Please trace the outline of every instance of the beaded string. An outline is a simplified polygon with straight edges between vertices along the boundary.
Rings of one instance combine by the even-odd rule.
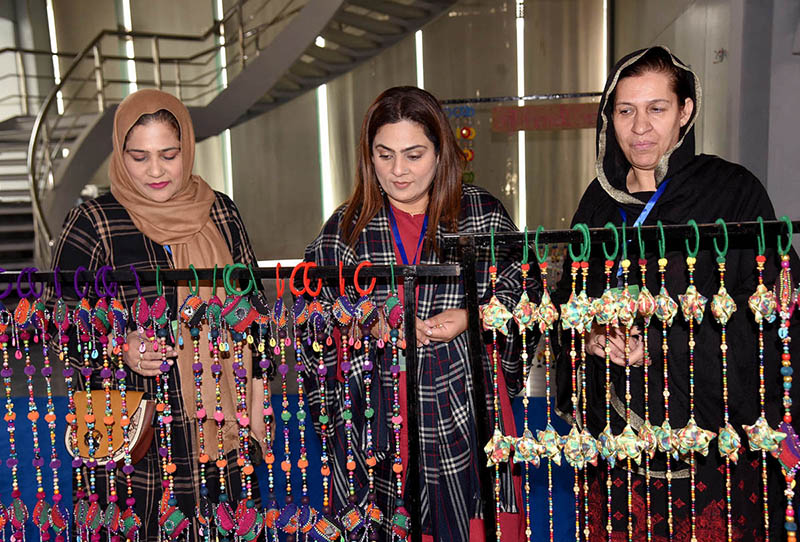
[[[157,341],[154,345],[154,350],[160,353],[161,389],[157,410],[159,414],[159,430],[160,442],[159,453],[162,459],[162,485],[163,493],[160,510],[159,527],[160,536],[169,539],[176,539],[188,525],[189,521],[177,507],[177,501],[174,490],[174,477],[177,467],[173,460],[172,447],[172,417],[169,386],[169,373],[171,367],[166,357],[167,340],[170,336],[171,326],[169,307],[163,292],[162,285],[158,277],[160,269],[157,267],[156,275],[157,297],[150,309],[150,314]]]
[[[365,409],[364,414],[366,430],[365,447],[365,461],[367,465],[368,487],[368,502],[365,511],[365,529],[364,538],[371,540],[379,540],[378,528],[384,515],[376,503],[376,494],[374,472],[377,461],[375,454],[372,425],[375,413],[372,404],[372,384],[374,369],[373,355],[370,346],[372,335],[372,329],[379,320],[379,313],[376,306],[369,297],[376,283],[375,277],[367,288],[361,288],[358,282],[358,274],[363,267],[373,265],[366,261],[359,264],[354,274],[354,285],[360,296],[355,309],[356,320],[361,330],[361,339],[364,361],[363,369]],[[383,342],[380,338],[378,347],[383,347]],[[360,347],[357,341],[356,348]]]
[[[613,253],[608,253],[604,242],[603,247],[605,258],[604,264],[605,286],[603,294],[597,301],[596,316],[597,323],[605,326],[605,342],[604,346],[605,360],[605,429],[599,434],[600,452],[601,456],[606,460],[606,503],[607,507],[606,524],[607,538],[611,542],[612,536],[612,470],[616,464],[617,450],[617,443],[611,427],[611,355],[610,340],[611,328],[618,326],[618,310],[617,297],[611,287],[611,274],[618,251],[619,246],[616,228],[612,223],[607,223],[604,227],[612,231],[615,239]]]
[[[521,267],[522,283],[522,294],[513,312],[514,318],[520,331],[522,346],[521,358],[523,365],[523,382],[527,386],[530,366],[528,362],[529,358],[527,340],[527,331],[537,325],[539,316],[538,308],[535,304],[530,302],[527,292],[527,280],[530,267],[528,260],[528,231],[526,226]],[[522,435],[514,441],[514,446],[516,451],[513,458],[515,464],[522,463],[523,479],[523,488],[525,531],[526,539],[530,541],[532,536],[531,522],[530,518],[531,504],[530,464],[535,453],[536,460],[540,459],[530,444],[533,439],[528,420],[529,408],[529,401],[528,392],[523,395],[523,404],[524,410]],[[545,245],[545,254],[541,259],[546,260],[549,247]],[[536,236],[536,250],[538,259],[538,236]],[[543,229],[540,225],[537,234]]]
[[[100,297],[101,292],[97,291],[98,297],[92,319],[94,330],[97,334],[97,340],[101,346],[101,354],[102,366],[100,372],[104,395],[104,415],[102,420],[106,430],[106,459],[105,468],[108,475],[108,486],[109,492],[107,509],[103,516],[103,523],[110,535],[118,530],[119,511],[117,503],[118,498],[117,494],[116,477],[117,466],[114,457],[113,428],[116,422],[111,404],[112,372],[110,363],[108,345],[109,322],[108,315],[108,303],[104,297]]]
[[[300,518],[309,518],[301,527],[301,532],[306,528],[310,529],[313,525],[310,518],[316,517],[316,510],[310,506],[310,498],[308,490],[308,455],[306,445],[306,420],[304,367],[301,360],[300,353],[303,347],[300,326],[305,325],[309,316],[307,304],[301,290],[297,294],[297,301],[294,307],[293,332],[296,361],[295,368],[298,390],[298,409],[296,415],[298,425],[300,450],[297,465],[301,474],[301,509]],[[289,282],[294,293],[294,279]],[[295,267],[294,273],[299,267]]]
[[[350,349],[354,344],[354,338],[350,331],[355,319],[355,311],[346,294],[342,272],[343,263],[339,262],[339,295],[332,308],[332,313],[340,331],[340,348],[341,362],[340,367],[343,380],[343,398],[344,408],[342,414],[342,418],[344,422],[346,446],[346,467],[348,479],[348,505],[340,513],[340,518],[346,529],[351,532],[360,527],[362,518],[357,506],[357,497],[355,493],[355,472],[356,466],[353,442],[353,416],[350,378],[352,366],[352,354]]]
[[[769,528],[768,481],[766,453],[777,449],[780,442],[787,434],[772,429],[766,419],[765,408],[765,356],[764,321],[770,323],[774,321],[776,317],[777,300],[775,294],[763,284],[763,273],[766,260],[765,253],[765,240],[763,232],[763,219],[758,216],[758,221],[761,227],[761,233],[758,237],[758,252],[755,259],[758,276],[758,284],[756,290],[748,299],[748,303],[759,329],[758,341],[759,355],[759,390],[760,416],[753,425],[743,425],[748,436],[750,451],[761,451],[762,461],[762,488],[763,494],[765,542],[769,542],[770,537]]]
[[[51,472],[53,488],[52,507],[48,507],[47,514],[50,525],[58,535],[66,528],[66,521],[59,507],[63,497],[60,490],[60,483],[58,470],[61,466],[56,447],[57,438],[56,431],[56,422],[57,418],[53,400],[52,377],[53,371],[50,356],[49,342],[51,338],[48,332],[48,324],[50,320],[50,314],[41,301],[37,301],[35,307],[35,322],[40,338],[43,357],[43,366],[40,373],[44,377],[46,390],[46,409],[45,420],[47,424],[51,449],[49,465]]]
[[[649,349],[649,328],[652,317],[655,312],[655,299],[646,285],[647,273],[646,267],[647,263],[644,245],[642,241],[640,226],[636,226],[639,244],[639,258],[638,262],[641,279],[641,287],[637,301],[637,312],[643,319],[642,333],[643,349],[643,382],[644,420],[639,430],[639,437],[645,464],[645,498],[646,530],[647,542],[652,542],[652,510],[650,462],[653,458],[657,447],[654,431],[650,421],[649,392],[649,368],[651,361]]]
[[[257,537],[262,526],[261,516],[254,506],[252,475],[254,471],[249,452],[249,440],[250,424],[247,400],[247,369],[244,363],[244,347],[253,344],[254,339],[248,331],[250,325],[258,315],[246,297],[256,285],[255,280],[252,275],[247,287],[241,291],[237,290],[229,278],[235,269],[246,269],[245,264],[238,263],[225,266],[223,273],[223,282],[227,295],[222,314],[228,327],[233,348],[233,367],[238,435],[237,465],[240,470],[240,493],[235,515],[237,536]],[[282,344],[290,347],[291,342],[287,336]]]
[[[86,412],[84,416],[87,431],[88,459],[84,463],[87,468],[86,478],[88,493],[78,491],[76,495],[75,510],[74,514],[79,532],[78,536],[82,539],[88,539],[91,519],[96,515],[95,511],[99,506],[97,502],[99,497],[96,493],[95,487],[96,483],[95,469],[96,465],[95,455],[96,451],[94,434],[96,417],[95,418],[91,390],[91,377],[93,370],[91,365],[90,356],[96,358],[98,354],[93,345],[93,339],[90,335],[91,305],[86,297],[88,290],[88,283],[84,294],[74,312],[73,320],[76,325],[76,334],[78,339],[78,351],[83,359],[81,374],[84,378],[84,392],[86,403]],[[76,271],[76,283],[78,273]]]
[[[792,222],[784,215],[781,219],[787,224],[788,238],[785,247],[778,236],[778,249],[781,259],[781,270],[776,289],[780,319],[778,334],[782,344],[781,369],[784,414],[780,426],[780,431],[786,435],[779,445],[779,449],[772,452],[781,465],[786,484],[785,494],[787,502],[784,518],[788,542],[797,542],[797,525],[793,503],[796,472],[800,466],[800,441],[792,425],[791,409],[792,405],[791,392],[793,371],[789,347],[791,340],[789,331],[791,316],[796,307],[798,291],[793,289],[789,252],[792,236]]]
[[[488,456],[488,464],[494,467],[495,532],[497,540],[501,540],[501,525],[500,521],[501,505],[501,479],[500,464],[508,461],[511,445],[513,439],[504,435],[501,430],[499,387],[499,351],[497,337],[498,330],[507,335],[506,323],[512,318],[512,314],[501,303],[496,296],[497,267],[495,258],[494,241],[494,230],[492,227],[490,244],[491,264],[489,268],[490,280],[492,294],[489,303],[480,307],[483,324],[483,329],[492,331],[491,369],[494,422],[493,436],[484,448]]]
[[[617,436],[618,452],[618,459],[626,461],[627,493],[627,532],[629,541],[633,539],[633,494],[632,475],[633,467],[632,462],[640,463],[642,447],[639,438],[631,427],[631,366],[630,362],[631,346],[631,328],[637,313],[637,303],[630,293],[629,284],[630,261],[627,256],[626,225],[624,221],[621,226],[622,234],[621,244],[622,252],[620,264],[623,280],[623,288],[618,300],[618,317],[624,331],[624,352],[623,358],[625,370],[625,420],[626,424],[621,434]]]
[[[36,371],[32,363],[30,355],[30,334],[28,328],[31,323],[32,310],[29,300],[23,296],[14,312],[16,343],[17,349],[15,355],[17,359],[24,358],[24,371],[28,393],[28,411],[27,418],[31,423],[31,427],[33,443],[33,459],[32,464],[34,468],[37,485],[37,507],[43,506],[44,493],[41,467],[43,463],[41,459],[41,452],[38,435],[38,422],[39,414],[35,402],[32,378]],[[15,531],[12,539],[23,540],[25,525],[29,516],[29,511],[21,499],[15,498],[13,504],[12,525]]]
[[[581,335],[581,367],[584,368],[580,371],[581,379],[579,384],[581,389],[583,407],[581,420],[582,426],[580,439],[584,465],[589,464],[597,467],[599,452],[597,440],[589,433],[587,422],[587,412],[588,408],[586,386],[586,366],[587,362],[586,339],[586,331],[591,329],[591,322],[587,322]],[[583,512],[584,516],[583,533],[585,540],[589,540],[590,533],[589,514],[589,495],[588,474],[584,470],[583,481]],[[588,271],[588,261],[581,262],[582,294],[587,293]],[[594,317],[593,307],[588,305],[592,315]]]
[[[325,336],[324,338],[325,320],[322,306],[316,298],[320,292],[319,288],[315,293],[307,290],[314,298],[309,309],[310,313],[309,322],[312,334],[309,338],[312,342],[312,350],[318,354],[317,374],[320,403],[320,412],[319,416],[321,444],[321,467],[320,471],[322,476],[323,504],[322,513],[329,518],[332,512],[330,500],[330,470],[327,439],[329,419],[327,407],[327,395],[326,384],[328,368],[325,364],[324,353]]]
[[[581,439],[577,424],[580,414],[577,381],[576,360],[578,356],[576,341],[576,332],[582,325],[581,306],[576,292],[577,278],[581,265],[581,261],[573,259],[570,269],[571,283],[571,293],[568,303],[562,306],[562,311],[564,315],[563,324],[564,329],[570,329],[570,348],[569,352],[571,372],[571,397],[573,424],[568,436],[564,442],[564,454],[567,461],[573,468],[574,472],[573,494],[575,501],[574,505],[575,513],[575,540],[580,542],[580,515],[581,511],[580,488],[580,475],[579,471],[582,466],[582,454]],[[548,373],[546,379],[548,391],[550,378]],[[548,486],[552,485],[548,476]],[[547,402],[549,407],[549,396]]]
[[[221,379],[222,375],[221,352],[224,347],[221,332],[221,318],[222,302],[216,294],[216,274],[217,268],[215,264],[212,281],[212,296],[207,303],[206,318],[209,327],[208,334],[209,351],[212,357],[211,372],[214,382],[214,389],[215,397],[213,418],[216,424],[216,433],[215,437],[216,447],[216,456],[215,465],[217,469],[219,491],[217,504],[227,503],[226,477],[227,461],[224,449],[224,434],[223,430],[225,419],[222,402]]]
[[[110,305],[110,317],[113,333],[113,352],[116,357],[117,365],[115,374],[120,395],[120,424],[123,435],[123,459],[122,472],[125,476],[126,488],[125,511],[121,513],[119,529],[122,535],[128,539],[134,538],[141,525],[141,520],[135,512],[136,501],[133,492],[132,475],[134,471],[131,454],[130,443],[130,419],[127,401],[127,386],[124,359],[125,352],[129,352],[129,346],[126,340],[126,334],[128,327],[128,312],[117,297],[112,297]]]
[[[723,427],[720,428],[718,436],[718,449],[721,456],[725,459],[726,535],[727,542],[732,542],[733,538],[732,531],[731,474],[731,462],[737,462],[739,448],[741,443],[738,434],[730,424],[729,417],[728,371],[727,356],[727,323],[737,308],[733,299],[728,293],[725,286],[726,256],[728,244],[727,228],[723,219],[719,219],[715,222],[721,225],[724,233],[724,248],[720,249],[716,239],[713,240],[715,250],[717,255],[716,260],[718,268],[720,286],[717,293],[712,298],[710,307],[713,317],[721,327],[721,339],[720,348],[722,375],[722,386],[724,421]]]
[[[32,363],[30,347],[31,333],[30,328],[33,327],[32,339],[34,343],[40,342],[36,327],[46,328],[46,318],[43,310],[44,306],[40,304],[42,310],[40,314],[36,315],[32,303],[27,299],[23,298],[17,308],[22,314],[15,313],[18,332],[23,344],[24,360],[24,366],[28,395],[28,419],[31,425],[33,452],[32,464],[36,481],[36,503],[31,513],[32,522],[40,530],[40,537],[48,531],[50,524],[50,503],[46,501],[46,494],[44,490],[43,473],[44,460],[42,454],[38,426],[40,415],[35,399],[33,385],[33,377],[36,373],[36,369]]]
[[[668,330],[672,324],[678,309],[677,304],[671,297],[667,289],[665,274],[668,261],[665,255],[665,241],[662,223],[658,221],[660,236],[658,242],[659,255],[658,264],[658,270],[660,277],[660,287],[659,292],[655,299],[656,305],[655,316],[662,322],[662,342],[663,374],[664,422],[659,426],[654,428],[658,449],[666,454],[667,516],[668,540],[672,542],[674,533],[672,483],[672,458],[677,456],[674,432],[670,425],[669,384],[669,376],[668,361],[669,357]]]
[[[13,369],[9,363],[9,336],[6,332],[11,325],[12,338],[11,343],[13,347],[16,343],[13,335],[15,331],[13,315],[3,308],[0,317],[0,324],[3,328],[3,332],[0,337],[3,353],[3,368],[2,373],[6,399],[6,412],[4,417],[7,424],[7,429],[9,436],[9,454],[5,465],[11,470],[12,486],[12,502],[9,506],[7,512],[10,523],[14,526],[15,531],[12,535],[12,540],[21,540],[25,532],[19,528],[24,527],[24,523],[27,519],[27,507],[22,503],[18,477],[18,456],[16,446],[16,415],[14,411],[11,393],[11,381],[13,374]],[[21,353],[18,349],[15,353],[15,359],[21,359]]]
[[[693,249],[689,243],[689,239],[686,239],[687,255],[686,261],[689,281],[685,294],[679,296],[682,313],[688,323],[689,331],[689,419],[686,426],[680,429],[677,433],[681,455],[689,457],[690,472],[691,526],[691,540],[696,542],[696,453],[707,456],[710,442],[716,434],[701,428],[695,422],[695,382],[694,378],[695,370],[695,321],[699,327],[702,322],[707,299],[698,292],[694,282],[694,272],[699,244],[699,235],[695,221],[690,219],[689,224],[695,228],[695,243]]]
[[[404,506],[403,493],[403,465],[401,451],[400,435],[403,421],[400,404],[399,391],[400,372],[399,351],[401,344],[401,331],[404,320],[403,306],[397,295],[394,271],[394,265],[390,263],[391,275],[391,291],[383,307],[385,319],[389,326],[389,341],[391,345],[391,363],[390,370],[392,381],[392,416],[391,420],[394,438],[392,471],[395,475],[395,494],[394,511],[392,519],[392,542],[404,542],[409,539],[410,517]]]
[[[68,427],[67,431],[70,436],[68,447],[74,458],[71,465],[75,474],[76,480],[80,480],[82,462],[78,452],[76,408],[74,398],[75,391],[74,384],[74,368],[67,362],[67,346],[69,339],[68,330],[70,323],[70,313],[67,306],[62,297],[60,284],[57,279],[59,270],[56,268],[55,294],[57,298],[53,310],[52,319],[58,335],[57,348],[57,353],[59,361],[64,364],[61,375],[64,377],[67,396],[67,411],[65,418]],[[54,497],[54,505],[51,515],[53,526],[59,537],[63,538],[61,533],[68,528],[69,520],[69,512],[59,504],[63,496]],[[55,445],[52,444],[52,434],[51,436],[51,446],[53,457],[51,464],[57,460]],[[58,480],[56,472],[60,465],[53,467],[54,473],[54,484]],[[76,484],[76,489],[81,490],[80,484]],[[2,311],[0,311],[0,319],[2,319]],[[62,541],[57,538],[57,542]]]

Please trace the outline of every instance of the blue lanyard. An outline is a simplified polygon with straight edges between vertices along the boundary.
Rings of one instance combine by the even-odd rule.
[[[671,179],[665,179],[660,185],[654,194],[650,197],[643,210],[632,226],[633,227],[639,226],[643,223],[654,207],[659,198],[663,195],[667,185]],[[623,221],[627,221],[627,215],[623,208],[619,207],[619,211]]]
[[[409,265],[408,259],[404,247],[391,205],[389,205],[389,217],[395,242],[399,250],[402,261],[404,265]],[[428,217],[426,213],[423,223],[420,235],[416,249],[414,253],[414,259],[411,265],[416,265],[418,254],[426,233],[428,224]]]
[[[663,194],[671,178],[668,178],[663,181],[655,192],[648,201],[640,214],[631,227],[636,227],[644,223],[645,220],[652,210],[658,200]],[[625,211],[622,207],[618,207],[619,211],[622,218],[623,222],[627,222],[627,215]],[[622,269],[620,266],[617,272],[618,282],[621,282],[622,273]],[[632,236],[628,241],[629,242],[632,240]]]

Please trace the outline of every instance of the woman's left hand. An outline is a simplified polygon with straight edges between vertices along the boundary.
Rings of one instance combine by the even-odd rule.
[[[423,321],[418,319],[417,326],[417,338],[418,346],[422,344],[429,345],[431,341],[440,342],[449,342],[462,333],[467,329],[467,311],[464,309],[448,309]]]

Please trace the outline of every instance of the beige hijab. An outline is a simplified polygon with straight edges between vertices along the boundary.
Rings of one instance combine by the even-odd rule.
[[[170,94],[152,89],[146,89],[130,94],[119,106],[114,117],[113,150],[109,170],[112,194],[126,209],[138,229],[146,236],[158,244],[170,246],[175,268],[187,268],[191,264],[198,268],[209,268],[233,263],[232,255],[224,239],[210,217],[210,211],[216,199],[215,193],[201,177],[192,174],[195,150],[195,135],[189,112],[182,102]],[[149,199],[129,175],[123,160],[125,137],[141,116],[163,110],[169,111],[177,119],[180,129],[181,157],[184,172],[178,189],[169,201],[159,203]],[[217,458],[217,425],[213,418],[215,399],[215,389],[211,369],[207,334],[200,333],[200,353],[203,366],[202,401],[208,416],[204,424],[206,452],[212,460]],[[222,362],[222,404],[225,420],[223,428],[225,452],[238,447],[238,427],[236,421],[236,391],[231,362]],[[196,392],[192,366],[194,362],[192,340],[187,329],[181,324],[180,331],[183,336],[184,347],[180,348],[177,362],[185,411],[190,419],[196,420]],[[251,372],[252,360],[250,350],[246,347],[244,362],[248,375],[247,397],[252,398]],[[178,285],[178,303],[182,304],[189,294],[188,285]],[[201,288],[200,297],[207,302],[213,294],[210,284]],[[174,317],[180,307],[172,307]]]

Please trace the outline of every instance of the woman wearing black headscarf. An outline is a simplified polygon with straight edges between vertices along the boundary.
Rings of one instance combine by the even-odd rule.
[[[597,175],[585,192],[571,223],[597,227],[612,224],[685,224],[692,218],[699,223],[747,221],[776,218],[763,184],[745,168],[712,155],[696,155],[694,127],[701,104],[701,89],[697,77],[687,66],[661,46],[630,53],[617,64],[607,82],[599,107],[596,164]],[[652,540],[666,540],[672,530],[673,540],[726,540],[727,522],[725,464],[714,438],[707,456],[696,454],[695,511],[693,534],[688,461],[672,461],[672,529],[669,525],[665,454],[657,453],[650,465],[650,507],[646,501],[644,469],[634,465],[629,489],[627,463],[620,462],[611,470],[612,509],[609,515],[606,502],[607,464],[589,468],[589,540],[608,540],[607,522],[610,517],[612,540],[628,540],[628,493],[630,489],[633,540],[645,540],[650,522]],[[749,451],[742,425],[752,425],[760,415],[758,329],[746,302],[757,286],[753,238],[732,239],[727,257],[726,285],[738,308],[727,325],[728,381],[730,424],[738,430],[742,444],[737,464],[732,464],[731,533],[732,540],[763,540],[765,535],[761,474],[761,453]],[[695,420],[701,428],[717,433],[724,424],[720,346],[721,333],[708,308],[702,326],[695,326]],[[673,430],[684,427],[689,419],[689,325],[678,313],[668,334],[669,417]],[[596,437],[606,428],[605,327],[597,327],[588,335],[586,348],[587,426]],[[766,324],[766,419],[774,429],[781,422],[783,394],[777,324]],[[624,340],[617,328],[609,338],[611,369],[611,432],[618,436],[626,425]],[[649,418],[653,427],[664,422],[664,386],[660,320],[652,319],[649,332]],[[643,349],[638,327],[634,327],[629,362],[631,366],[631,424],[637,433],[644,419]],[[688,279],[683,240],[667,244],[666,287],[674,299],[687,290]],[[720,286],[713,248],[703,241],[697,256],[693,281],[700,293],[710,299]],[[770,522],[773,540],[781,539],[785,504],[782,492],[785,485],[776,462],[768,456]],[[570,348],[562,348],[557,357],[558,409],[572,422]],[[601,297],[605,282],[601,251],[594,249],[589,268],[588,296]],[[647,243],[647,288],[656,292],[660,284],[655,243]],[[774,251],[768,250],[764,282],[771,287],[780,268]],[[570,289],[568,271],[555,296],[556,303],[566,302]],[[641,276],[632,266],[631,284],[641,284]],[[797,269],[798,259],[792,250],[791,266]],[[612,275],[617,286],[617,261]]]

